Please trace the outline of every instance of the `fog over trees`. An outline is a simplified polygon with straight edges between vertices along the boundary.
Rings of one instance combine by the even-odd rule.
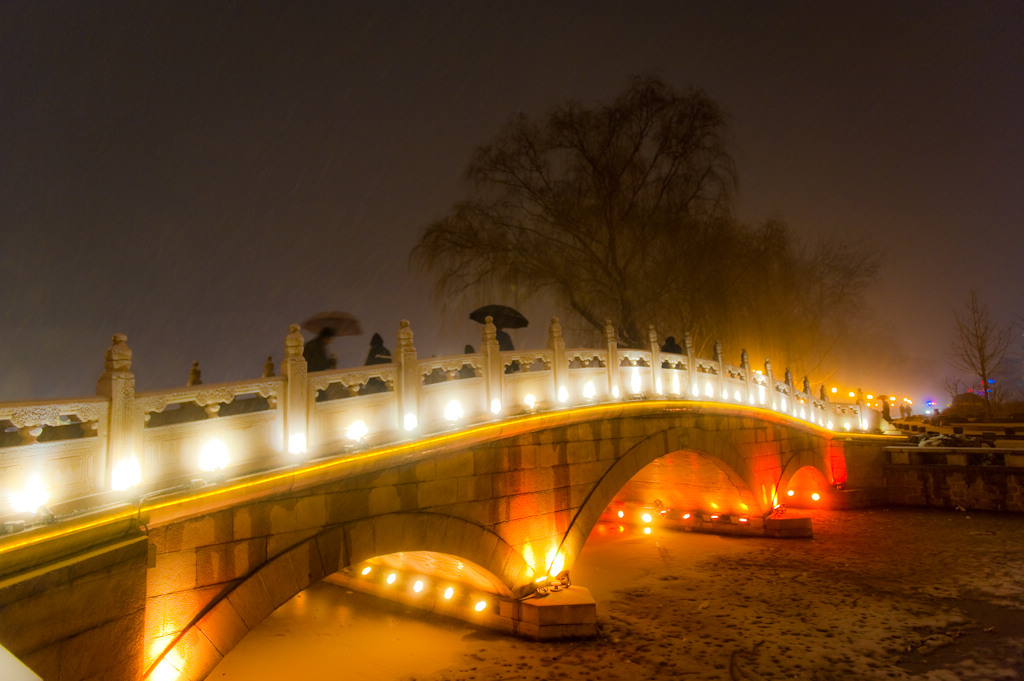
[[[769,357],[819,381],[826,379],[828,362],[842,347],[856,342],[865,285],[878,270],[879,257],[861,245],[833,241],[801,242],[780,218],[747,225],[734,218],[733,201],[738,185],[724,109],[700,89],[677,90],[655,78],[638,78],[610,103],[588,106],[572,101],[553,107],[545,117],[513,116],[495,138],[479,147],[466,170],[467,196],[424,230],[410,257],[413,265],[435,277],[435,293],[450,300],[468,297],[509,304],[533,295],[549,300],[568,329],[578,329],[580,344],[597,342],[607,319],[613,323],[623,345],[642,347],[648,324],[655,324],[662,337],[690,332],[698,349],[707,349],[714,340],[722,340],[730,362],[737,363],[741,347],[749,349],[752,358]]]

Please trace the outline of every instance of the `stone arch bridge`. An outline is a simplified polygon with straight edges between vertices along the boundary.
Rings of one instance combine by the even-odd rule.
[[[0,641],[46,679],[92,678],[75,672],[110,656],[110,638],[130,641],[117,668],[107,668],[104,678],[201,679],[254,627],[293,595],[331,574],[385,556],[439,556],[448,574],[463,567],[481,600],[483,623],[531,637],[585,633],[571,617],[549,622],[523,614],[519,599],[535,591],[537,582],[571,567],[589,533],[613,500],[652,462],[687,455],[691,464],[645,483],[645,492],[679,500],[678,489],[690,487],[687,510],[749,522],[751,530],[771,533],[771,512],[794,475],[810,476],[826,487],[845,480],[844,436],[768,409],[708,402],[665,400],[593,405],[488,424],[397,445],[358,451],[259,474],[211,488],[190,489],[149,502],[143,499],[132,512],[116,511],[86,527],[25,546],[21,550],[75,553],[64,564],[0,585],[3,616]],[[58,618],[62,626],[45,626]]]

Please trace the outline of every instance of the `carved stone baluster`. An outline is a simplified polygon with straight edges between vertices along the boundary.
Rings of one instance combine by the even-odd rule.
[[[501,352],[496,336],[496,329],[492,317],[486,316],[482,331],[482,339],[484,358],[484,375],[486,379],[486,393],[487,409],[492,408],[496,401],[504,410],[505,406],[503,396],[504,368]]]
[[[285,357],[282,363],[282,375],[285,379],[284,394],[284,450],[293,453],[303,453],[307,446],[307,420],[309,393],[307,382],[307,364],[303,354],[304,341],[298,325],[292,323],[285,341]]]
[[[198,361],[193,361],[190,371],[187,383],[187,386],[200,385],[202,384],[201,371]]]
[[[142,428],[141,414],[137,414],[134,403],[135,399],[135,378],[131,370],[132,360],[132,352],[126,341],[127,337],[123,334],[113,334],[112,344],[105,353],[105,371],[97,381],[97,394],[110,400],[106,427],[107,447],[105,473],[105,480],[109,485],[116,464],[131,458],[135,453],[134,449],[136,441],[142,442],[137,432]]]
[[[767,402],[766,407],[774,409],[775,407],[775,386],[770,359],[765,359],[765,374],[767,390]]]
[[[413,342],[414,337],[408,320],[401,320],[397,338],[397,355],[399,364],[396,380],[399,404],[398,415],[400,428],[411,430],[413,426],[419,422],[419,408],[421,384],[422,380],[419,374],[417,352]]]
[[[720,341],[716,340],[714,344],[714,360],[717,364],[718,382],[718,391],[714,399],[721,400],[726,393],[725,372],[725,366],[723,349]]]
[[[686,386],[683,392],[687,394],[691,393],[692,388],[698,377],[698,373],[695,358],[694,346],[691,334],[689,331],[684,333],[684,347],[687,357],[687,365]]]
[[[566,358],[565,345],[561,327],[558,318],[552,317],[549,329],[548,349],[552,350],[553,359],[552,366],[556,396],[563,387],[567,393],[568,389],[568,362]]]
[[[663,373],[661,368],[660,349],[657,332],[653,324],[648,326],[648,344],[651,351],[650,374],[650,380],[651,392],[660,396],[664,394],[664,386],[659,386],[659,380]]]
[[[744,374],[746,393],[745,397],[748,404],[752,404],[754,402],[753,398],[754,392],[751,367],[749,361],[749,355],[745,347],[741,352],[741,364]]]
[[[608,375],[608,386],[609,396],[614,399],[618,399],[621,395],[620,381],[621,375],[620,360],[618,355],[616,333],[611,320],[605,320],[605,339],[608,355],[607,367]]]

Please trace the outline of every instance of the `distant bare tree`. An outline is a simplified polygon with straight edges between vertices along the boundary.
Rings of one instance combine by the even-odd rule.
[[[988,306],[979,301],[975,290],[971,290],[969,297],[962,310],[955,312],[956,335],[952,343],[952,354],[955,365],[980,380],[988,418],[993,416],[990,381],[999,371],[1013,337],[1013,324],[1000,325],[993,320]]]
[[[951,377],[947,376],[944,380],[944,386],[950,398],[950,403],[952,404],[958,396],[962,393],[964,385],[959,378]]]

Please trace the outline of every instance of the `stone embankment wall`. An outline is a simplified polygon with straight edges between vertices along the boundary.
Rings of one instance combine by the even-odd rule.
[[[948,465],[944,466],[926,465],[889,465],[886,470],[887,485],[886,490],[887,501],[891,504],[955,509],[1024,512],[1024,468]]]

